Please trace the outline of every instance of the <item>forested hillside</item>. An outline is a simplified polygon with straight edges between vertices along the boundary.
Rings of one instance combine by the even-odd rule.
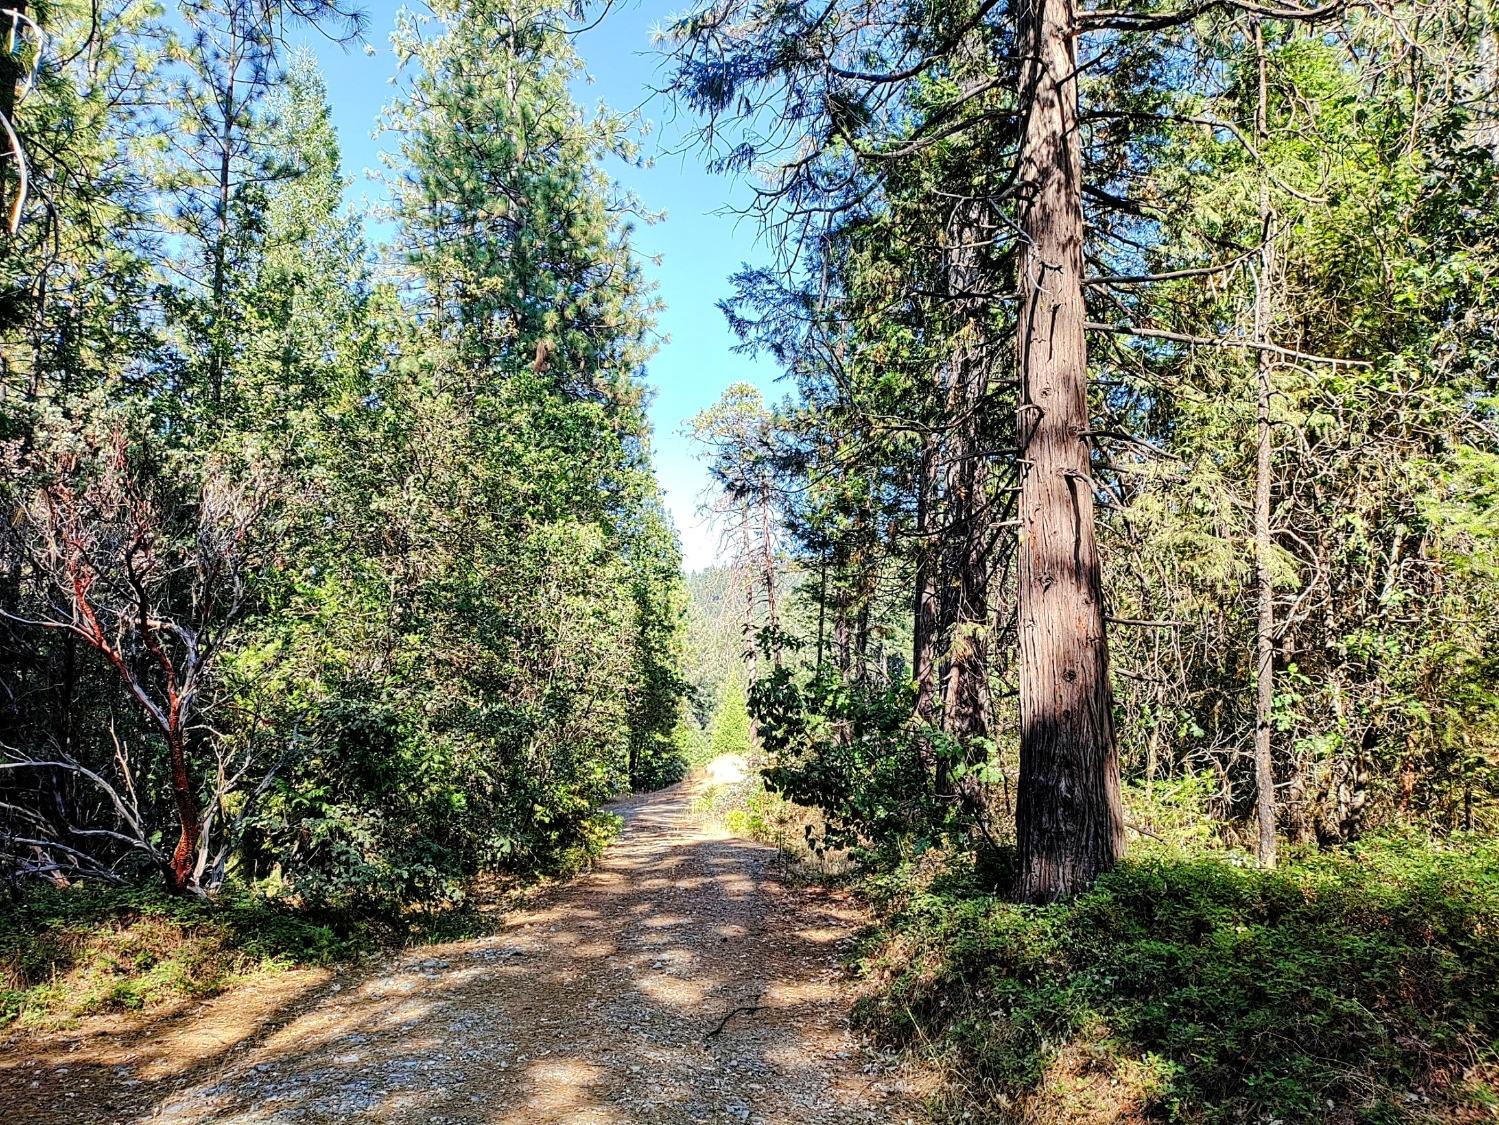
[[[684,672],[695,711],[702,724],[709,724],[713,707],[727,680],[745,676],[757,650],[757,633],[768,624],[762,576],[755,571],[733,561],[685,573],[688,600]],[[780,557],[776,558],[773,582],[778,595],[778,609],[783,603],[793,616],[806,612],[806,603],[793,598],[799,582]]]
[[[693,690],[694,710],[698,722],[705,726],[711,721],[712,709],[726,682],[741,665],[748,642],[744,632],[746,605],[740,589],[742,576],[730,567],[716,566],[688,573],[685,580],[689,596],[686,673]]]
[[[382,126],[398,143],[389,176],[396,236],[377,256],[347,208],[326,89],[309,57],[287,53],[284,36],[308,20],[334,38],[354,35],[360,16],[330,6],[211,2],[163,12],[139,5],[53,6],[20,25],[21,99],[2,108],[18,129],[26,161],[5,166],[7,229],[1,238],[5,538],[0,606],[0,860],[9,883],[93,881],[198,894],[256,887],[300,908],[367,913],[456,900],[477,872],[553,868],[595,851],[608,834],[600,803],[652,773],[679,719],[685,602],[677,544],[652,477],[642,378],[654,308],[628,240],[633,203],[600,170],[607,155],[631,155],[630,122],[577,107],[569,92],[581,64],[550,6],[457,3],[401,20],[393,40],[403,66]]]

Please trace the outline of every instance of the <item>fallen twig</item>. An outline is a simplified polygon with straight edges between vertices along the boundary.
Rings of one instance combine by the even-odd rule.
[[[763,1010],[768,1006],[756,1004],[754,1005],[745,1005],[734,1008],[724,1015],[716,1027],[707,1033],[704,1037],[704,1044],[723,1031],[731,1018],[735,1015],[741,1013],[749,1014]]]

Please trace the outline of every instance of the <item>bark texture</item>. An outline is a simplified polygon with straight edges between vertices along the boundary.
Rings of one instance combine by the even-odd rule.
[[[22,18],[27,12],[27,3],[23,0],[4,6],[10,9],[9,14],[0,14],[0,113],[18,135],[19,131],[15,118],[18,85],[21,79],[18,51],[22,44]],[[10,233],[16,225],[19,215],[14,209],[20,203],[18,190],[13,194],[9,188],[17,158],[9,132],[0,129],[0,229]]]
[[[948,271],[950,295],[959,315],[951,366],[957,421],[949,470],[951,582],[952,605],[945,703],[945,726],[953,736],[966,741],[974,754],[989,735],[989,547],[990,539],[989,468],[982,441],[982,422],[990,385],[984,298],[985,289],[982,250],[987,241],[978,200],[964,205],[949,234]]]
[[[1018,433],[1021,451],[1020,538],[1018,551],[1019,669],[1021,736],[1017,829],[1020,863],[1016,892],[1024,901],[1043,902],[1063,898],[1085,888],[1123,854],[1124,836],[1104,615],[1094,529],[1094,501],[1087,436],[1089,422],[1082,280],[1083,223],[1073,0],[1026,0],[1018,16],[1026,56],[1021,91],[1028,109],[1021,148],[1018,363],[1020,382]]]
[[[197,884],[195,866],[201,835],[201,813],[187,765],[186,754],[186,736],[175,714],[167,731],[174,805],[179,819],[179,839],[170,859],[166,877],[170,890],[180,894],[193,890]]]
[[[937,641],[939,626],[939,597],[935,562],[937,553],[932,543],[931,512],[937,488],[936,470],[937,444],[934,436],[928,434],[924,439],[920,465],[920,479],[918,483],[916,521],[917,557],[914,582],[913,669],[917,695],[916,714],[924,723],[933,723],[936,713]]]

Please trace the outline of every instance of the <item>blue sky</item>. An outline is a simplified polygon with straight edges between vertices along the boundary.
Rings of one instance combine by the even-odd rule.
[[[700,569],[718,558],[717,534],[696,514],[708,479],[689,442],[679,434],[686,419],[715,400],[731,382],[752,381],[774,396],[772,364],[731,353],[734,340],[714,302],[730,294],[729,275],[741,262],[766,260],[755,221],[726,212],[750,197],[748,184],[707,173],[697,152],[669,155],[682,147],[689,120],[674,121],[671,103],[651,93],[652,86],[663,84],[660,57],[652,41],[652,29],[667,23],[677,8],[653,0],[624,3],[579,40],[579,48],[594,82],[577,90],[579,100],[590,106],[601,100],[618,109],[640,108],[652,127],[643,151],[656,159],[651,167],[638,169],[619,164],[609,170],[652,211],[665,211],[664,221],[637,229],[636,243],[665,305],[658,327],[667,340],[649,365],[648,380],[655,393],[651,411],[657,472],[681,537],[687,569]],[[359,44],[347,49],[308,33],[303,40],[317,55],[329,85],[353,202],[362,214],[385,197],[380,185],[365,173],[380,168],[380,154],[393,139],[372,137],[378,113],[394,92],[387,80],[395,68],[388,37],[401,4],[393,0],[372,0],[366,37],[373,56]]]

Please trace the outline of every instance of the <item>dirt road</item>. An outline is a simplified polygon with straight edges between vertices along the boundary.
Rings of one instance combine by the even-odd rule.
[[[779,886],[774,850],[705,829],[691,813],[691,788],[682,785],[623,806],[627,827],[593,872],[544,893],[493,937],[406,953],[351,973],[283,973],[267,987],[236,992],[162,1016],[107,1018],[0,1050],[0,1109],[6,1122],[303,1123],[373,1121],[510,1125],[737,1122],[833,1125],[920,1120],[900,1080],[846,1031],[849,984],[839,973],[839,955],[860,921],[854,906],[836,893]]]

